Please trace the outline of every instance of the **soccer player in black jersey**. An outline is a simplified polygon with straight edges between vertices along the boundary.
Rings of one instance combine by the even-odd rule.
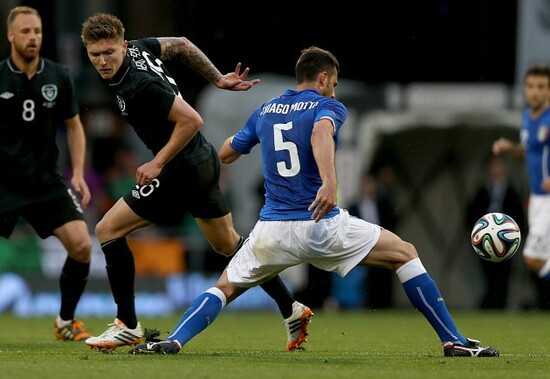
[[[126,236],[137,229],[153,224],[162,225],[180,225],[186,212],[190,212],[215,251],[229,257],[240,248],[244,239],[235,231],[227,202],[219,187],[220,165],[217,151],[200,132],[203,122],[201,116],[182,97],[176,83],[162,62],[173,58],[194,69],[218,88],[235,91],[246,91],[259,82],[259,79],[247,80],[248,67],[241,74],[241,64],[237,65],[234,72],[222,75],[202,51],[185,37],[147,38],[130,41],[125,41],[123,24],[116,16],[100,13],[87,19],[83,24],[81,37],[89,58],[103,81],[115,96],[118,109],[155,157],[138,168],[136,174],[136,185],[111,208],[96,226],[96,234],[105,255],[109,281],[117,307],[117,314],[113,324],[100,336],[89,338],[86,343],[93,348],[104,350],[140,343],[144,335],[135,311],[134,294],[135,270],[133,256],[127,244]],[[296,301],[277,277],[261,286],[277,303],[285,320],[288,340],[286,350],[295,350],[305,341],[307,326],[313,315],[312,310]]]
[[[48,59],[41,57],[42,29],[41,17],[35,9],[21,6],[11,9],[7,19],[7,33],[11,48],[10,57],[0,62],[0,170],[2,177],[0,184],[0,236],[9,238],[19,218],[25,219],[35,230],[41,238],[56,236],[67,250],[68,255],[61,272],[60,280],[61,302],[60,311],[55,323],[54,335],[59,340],[84,340],[90,336],[82,322],[75,319],[75,310],[86,285],[89,271],[92,243],[82,211],[90,202],[90,192],[84,178],[84,165],[86,144],[84,131],[79,115],[79,108],[75,98],[72,80],[66,68]],[[64,123],[67,130],[67,139],[72,165],[71,189],[67,186],[58,170],[58,149],[56,143],[56,131],[60,123]]]

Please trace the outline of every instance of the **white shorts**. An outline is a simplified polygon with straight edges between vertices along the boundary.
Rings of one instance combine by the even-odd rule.
[[[277,275],[287,268],[303,263],[308,263],[320,269],[337,273],[343,277],[368,255],[379,239],[382,227],[352,216],[345,210],[341,209],[339,214],[333,218],[323,219],[317,223],[313,221],[258,221],[243,246],[230,261],[227,267],[228,280],[240,287],[248,288],[262,283]]]
[[[525,243],[522,255],[537,259],[545,260],[550,259],[550,196],[546,195],[535,195],[531,194],[530,197],[528,211],[528,215],[529,231]]]

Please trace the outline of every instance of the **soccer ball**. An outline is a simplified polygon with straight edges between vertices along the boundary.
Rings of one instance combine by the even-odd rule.
[[[501,262],[510,259],[519,249],[521,242],[521,232],[519,227],[512,217],[502,213],[492,212],[480,217],[475,224],[471,233],[471,245],[478,256],[486,260],[494,262]]]

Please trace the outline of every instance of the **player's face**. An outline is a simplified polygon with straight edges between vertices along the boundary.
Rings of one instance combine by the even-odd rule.
[[[38,57],[41,48],[42,40],[42,25],[41,20],[37,15],[25,14],[18,14],[8,29],[8,39],[12,47],[12,54],[18,56],[24,60],[30,62]]]
[[[534,110],[538,110],[546,106],[548,102],[550,94],[550,82],[549,78],[545,76],[534,75],[530,75],[525,78],[524,88],[525,96],[529,107]]]
[[[120,41],[113,39],[103,39],[86,45],[87,53],[90,60],[93,65],[103,79],[112,79],[122,65],[126,54],[127,45],[127,41]]]

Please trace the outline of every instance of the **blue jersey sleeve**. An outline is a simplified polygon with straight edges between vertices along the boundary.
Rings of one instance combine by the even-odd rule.
[[[233,149],[241,154],[249,154],[254,146],[259,143],[259,139],[256,130],[256,123],[259,113],[260,107],[251,115],[241,130],[236,134],[232,140],[231,145]]]
[[[317,114],[315,118],[315,122],[316,122],[322,119],[330,119],[334,127],[334,133],[336,145],[338,140],[339,131],[341,127],[345,121],[347,117],[347,110],[344,105],[340,102],[332,99],[328,99],[326,104],[323,107]]]

